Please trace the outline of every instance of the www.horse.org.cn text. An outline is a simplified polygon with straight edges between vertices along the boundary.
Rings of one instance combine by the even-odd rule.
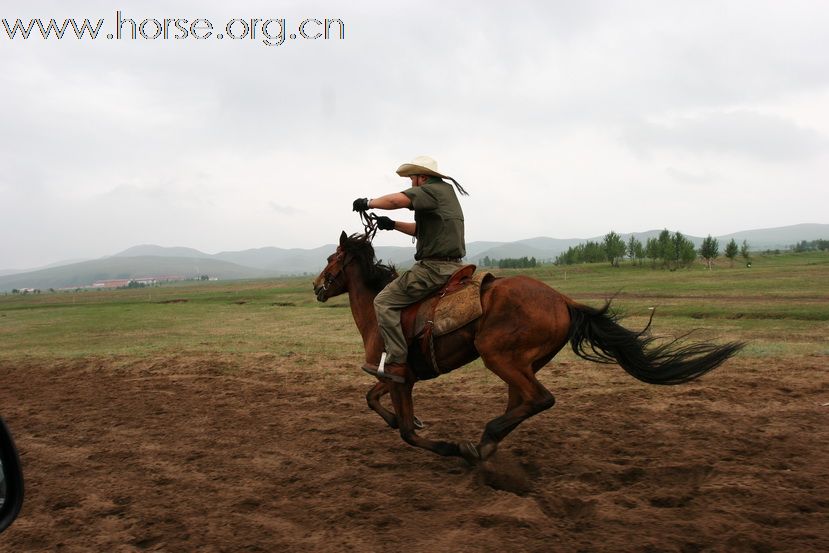
[[[188,39],[209,40],[258,41],[268,46],[282,46],[286,41],[305,40],[345,40],[345,23],[339,18],[306,18],[293,24],[286,18],[233,18],[222,24],[215,24],[208,18],[127,18],[119,9],[115,15],[115,26],[108,27],[105,19],[82,19],[80,25],[74,17],[62,20],[35,18],[26,20],[2,18],[2,24],[5,35],[9,40],[61,40],[65,39],[92,40],[180,41]]]

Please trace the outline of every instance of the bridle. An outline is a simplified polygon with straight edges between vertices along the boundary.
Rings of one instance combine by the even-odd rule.
[[[338,272],[333,276],[327,271],[323,271],[323,283],[320,291],[326,292],[332,284],[336,283],[337,279],[343,275],[345,268],[354,258],[352,257],[346,257],[346,253],[338,248],[338,251],[334,254],[335,260],[340,261],[340,267]]]
[[[344,273],[346,267],[356,258],[352,255],[350,256],[339,246],[337,250],[333,255],[335,257],[329,263],[335,260],[340,262],[340,267],[338,272],[332,276],[327,270],[323,272],[323,283],[318,293],[327,292],[330,287],[338,282],[338,280]],[[376,215],[364,212],[360,212],[360,217],[364,227],[364,234],[363,239],[370,242],[374,237],[377,231]]]
[[[376,234],[377,230],[377,215],[361,211],[359,214],[364,227],[363,241],[371,242]],[[355,257],[347,257],[345,252],[339,247],[335,255],[342,261],[339,272],[333,277],[326,272],[323,273],[324,279],[322,290],[326,291],[330,285],[334,283],[336,279],[342,275],[346,267]]]

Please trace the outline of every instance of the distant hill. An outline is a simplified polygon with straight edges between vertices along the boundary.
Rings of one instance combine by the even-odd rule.
[[[328,255],[334,251],[335,247],[331,245],[308,250],[298,249],[285,249],[270,247],[231,252],[221,252],[213,256],[218,259],[240,265],[273,271],[277,273],[286,273],[291,271],[293,267],[315,267],[320,266]]]
[[[212,257],[245,266],[258,268],[269,271],[275,274],[295,274],[309,272],[317,272],[324,267],[326,258],[337,248],[332,244],[308,250],[304,249],[285,249],[270,247],[233,252],[220,252]],[[411,263],[414,253],[414,248],[377,246],[376,253],[379,259],[398,265]]]
[[[42,289],[87,286],[98,280],[178,275],[186,277],[196,277],[204,274],[222,279],[258,278],[318,273],[324,267],[327,256],[335,250],[335,245],[331,244],[312,249],[286,249],[271,247],[207,254],[191,248],[140,245],[101,259],[5,274],[0,271],[0,291],[7,291],[17,288],[37,288]],[[483,257],[494,259],[533,257],[540,261],[551,260],[571,247],[590,240],[600,242],[603,235],[587,239],[538,237],[511,242],[480,241],[467,243],[467,262],[478,264]],[[782,249],[804,240],[829,239],[829,224],[800,224],[784,227],[750,230],[715,237],[719,240],[721,251],[732,237],[739,243],[747,239],[752,250]],[[406,269],[413,261],[414,247],[376,246],[377,258]],[[642,232],[619,234],[626,242],[632,234],[644,243],[649,237],[657,237],[661,228]],[[686,235],[698,248],[704,237]]]
[[[66,260],[53,263],[47,265],[34,268],[24,269],[0,269],[0,277],[10,275],[21,273],[27,273],[44,269],[68,265],[82,262],[88,260],[84,259],[75,259],[71,260]]]
[[[799,224],[785,227],[742,231],[718,237],[720,244],[723,245],[733,238],[739,243],[746,239],[754,250],[783,249],[804,240],[808,241],[820,239],[829,239],[829,224]]]
[[[166,276],[181,276],[187,278],[194,278],[205,274],[222,279],[236,279],[268,277],[269,272],[240,266],[214,259],[153,256],[113,257],[36,271],[0,277],[0,290],[27,288],[44,289],[88,286],[98,280],[121,279]]]
[[[191,248],[181,247],[165,247],[154,245],[139,245],[129,248],[124,251],[113,255],[112,257],[169,257],[192,258],[209,258],[213,256]]]

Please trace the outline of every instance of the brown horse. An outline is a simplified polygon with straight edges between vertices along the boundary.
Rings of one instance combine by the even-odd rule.
[[[718,366],[742,348],[743,344],[736,342],[720,345],[702,343],[682,344],[676,341],[660,345],[654,344],[646,329],[637,333],[623,328],[608,310],[610,301],[598,309],[579,304],[539,281],[523,276],[513,276],[486,281],[481,288],[482,316],[458,330],[435,339],[434,348],[438,365],[447,372],[481,357],[486,367],[506,382],[509,388],[507,406],[504,414],[488,422],[478,444],[429,440],[417,435],[412,396],[413,379],[401,384],[381,380],[365,396],[369,406],[393,428],[398,428],[406,443],[446,456],[461,456],[471,464],[487,458],[495,452],[500,442],[524,420],[555,405],[554,397],[536,378],[535,373],[550,361],[569,342],[574,352],[582,358],[601,363],[617,363],[632,376],[647,383],[669,385],[682,383],[696,378]],[[313,283],[315,295],[320,302],[344,293],[348,293],[353,316],[363,340],[366,363],[377,365],[384,347],[372,303],[375,297],[397,274],[393,267],[381,264],[376,260],[369,234],[349,237],[343,231],[338,249],[327,260],[327,265]],[[394,414],[381,406],[380,399],[387,392],[391,392]]]

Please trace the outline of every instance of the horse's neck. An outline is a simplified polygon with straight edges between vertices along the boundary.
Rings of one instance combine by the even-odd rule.
[[[367,363],[377,364],[383,349],[383,344],[374,309],[374,300],[377,294],[371,291],[360,279],[350,277],[348,292],[350,305],[353,317],[363,340]]]
[[[358,328],[365,341],[365,337],[372,329],[377,327],[377,321],[373,306],[373,302],[376,294],[371,292],[364,284],[360,283],[349,287],[348,292],[350,305],[353,317]]]

